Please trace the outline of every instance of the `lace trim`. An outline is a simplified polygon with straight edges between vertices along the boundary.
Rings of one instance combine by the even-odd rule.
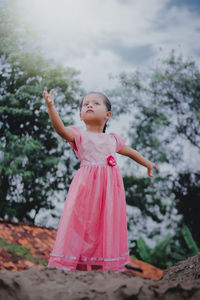
[[[97,165],[110,166],[106,163],[108,162],[92,162],[84,160],[81,161],[81,166],[86,165],[90,165],[99,166]],[[117,165],[113,166],[111,167],[116,167]]]
[[[122,260],[126,257],[121,256],[116,258],[111,258],[95,257],[88,258],[86,257],[82,257],[81,256],[81,261],[96,261],[94,260],[99,261],[115,261]],[[72,256],[68,256],[57,254],[50,253],[50,256],[58,257],[69,258],[75,260],[80,260],[78,257]],[[126,252],[122,255],[126,255],[129,254],[129,250],[128,252]]]
[[[60,267],[56,266],[52,265],[53,266],[50,265],[49,267],[49,265],[46,267],[50,268],[54,267],[55,268],[65,270],[70,271],[74,270],[72,268],[62,267],[58,266]]]
[[[57,269],[65,270],[70,271],[74,271],[74,272],[78,270],[75,270],[72,268],[63,267],[59,266],[47,266],[47,268],[50,268],[55,267]],[[125,267],[118,269],[118,271],[113,271],[116,272],[124,272],[125,271]],[[130,262],[128,261],[126,262],[125,263],[125,264]]]

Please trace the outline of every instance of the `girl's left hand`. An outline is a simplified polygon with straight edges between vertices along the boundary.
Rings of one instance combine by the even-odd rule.
[[[153,173],[152,172],[153,167],[155,170],[159,170],[158,169],[154,163],[151,163],[149,167],[147,167],[148,169],[147,174],[148,172],[148,176],[153,177],[154,177]]]

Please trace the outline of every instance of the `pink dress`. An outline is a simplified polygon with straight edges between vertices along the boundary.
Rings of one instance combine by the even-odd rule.
[[[92,270],[90,266],[101,266],[102,271],[112,270],[116,272],[121,272],[125,270],[125,264],[129,263],[129,256],[127,232],[126,204],[123,180],[118,165],[108,164],[107,157],[112,156],[116,162],[116,153],[122,148],[125,143],[125,139],[114,133],[95,133],[83,130],[76,126],[68,126],[72,131],[75,139],[75,143],[69,143],[74,150],[77,156],[81,160],[81,164],[71,183],[66,199],[64,207],[59,223],[55,243],[49,259],[48,267],[53,266],[60,269],[64,269],[72,271],[76,271],[77,264],[86,264],[86,271]]]

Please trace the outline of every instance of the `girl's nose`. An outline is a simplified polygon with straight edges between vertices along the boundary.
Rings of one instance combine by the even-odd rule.
[[[92,107],[92,104],[88,104],[88,107]]]

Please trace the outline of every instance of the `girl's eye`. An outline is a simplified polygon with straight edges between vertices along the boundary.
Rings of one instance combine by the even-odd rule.
[[[87,106],[88,104],[87,103],[82,106]]]
[[[96,101],[95,105],[99,105],[98,101],[97,103]]]

